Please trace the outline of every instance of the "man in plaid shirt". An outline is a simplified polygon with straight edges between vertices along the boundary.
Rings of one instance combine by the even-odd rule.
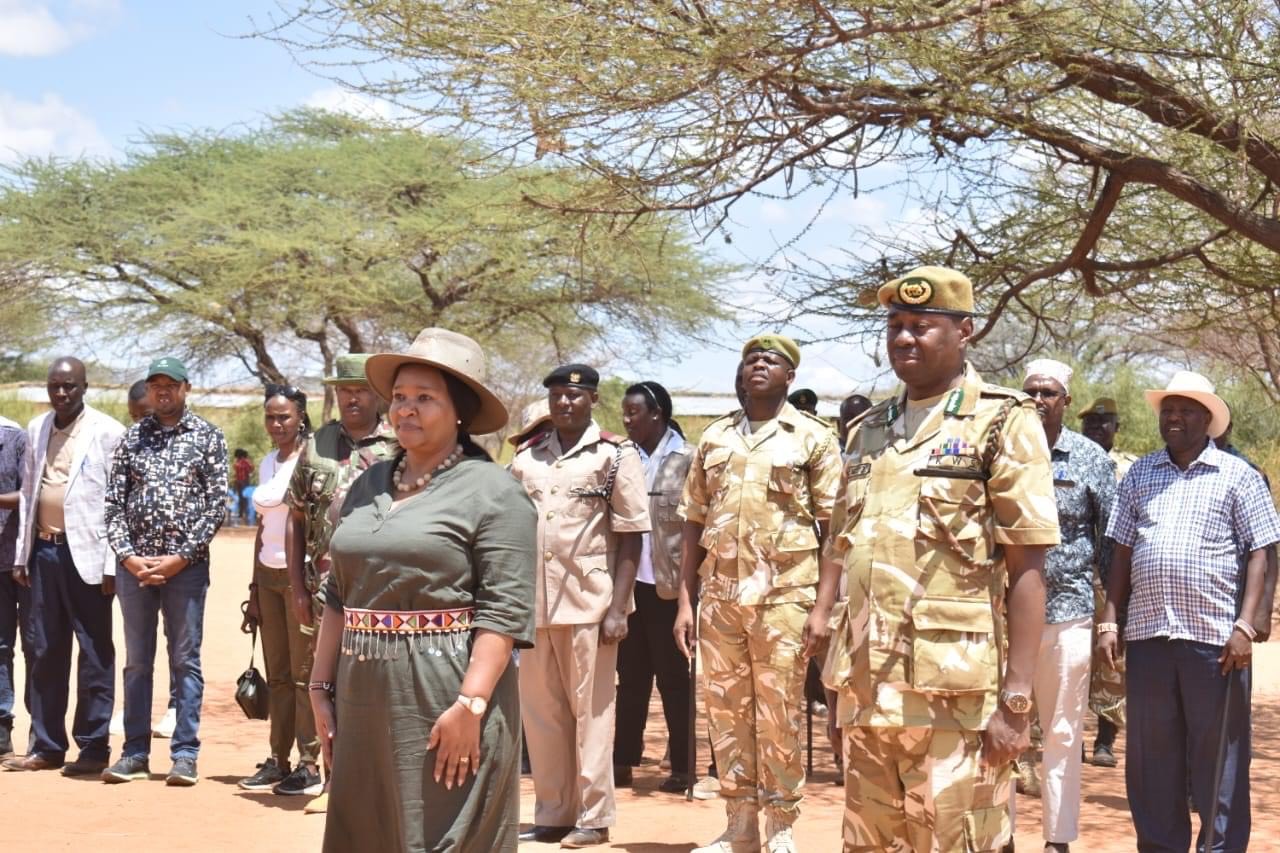
[[[1146,391],[1167,447],[1135,462],[1120,485],[1107,533],[1116,542],[1109,571],[1103,621],[1097,626],[1099,652],[1112,663],[1119,647],[1121,626],[1127,649],[1128,759],[1126,769],[1127,790],[1140,850],[1187,850],[1191,842],[1186,796],[1189,780],[1193,805],[1204,823],[1212,806],[1221,725],[1228,729],[1214,835],[1224,842],[1214,850],[1245,851],[1250,833],[1249,773],[1250,751],[1250,665],[1269,547],[1280,539],[1280,520],[1260,474],[1239,458],[1221,451],[1209,439],[1224,432],[1231,415],[1206,378],[1180,371],[1164,391]],[[1202,828],[1197,848],[1207,842]]]

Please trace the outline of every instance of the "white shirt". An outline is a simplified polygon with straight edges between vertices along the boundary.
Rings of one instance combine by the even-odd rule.
[[[276,569],[286,569],[285,546],[285,531],[290,510],[284,499],[299,455],[296,451],[289,460],[280,463],[278,449],[265,456],[259,466],[259,484],[253,494],[254,505],[261,519],[261,547],[258,558],[263,565]]]
[[[637,445],[638,452],[645,467],[646,492],[652,493],[658,472],[667,456],[684,446],[685,440],[675,431],[669,427],[651,457]],[[642,549],[637,568],[636,581],[652,585],[656,583],[652,562],[651,541],[651,534],[647,532],[642,535]]]

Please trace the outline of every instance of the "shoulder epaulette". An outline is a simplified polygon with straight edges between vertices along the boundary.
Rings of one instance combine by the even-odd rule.
[[[603,430],[600,430],[600,436],[601,440],[608,443],[616,445],[620,445],[630,441],[627,437]]]
[[[549,439],[551,432],[550,430],[534,436],[528,439],[517,447],[516,454],[533,447]]]
[[[797,409],[797,412],[809,420],[815,423],[825,429],[830,430],[834,428],[832,423],[823,417],[809,413],[805,411]]]
[[[1001,397],[1009,397],[1021,400],[1025,399],[1030,401],[1030,397],[1020,390],[994,384],[984,382],[980,392],[982,396]]]

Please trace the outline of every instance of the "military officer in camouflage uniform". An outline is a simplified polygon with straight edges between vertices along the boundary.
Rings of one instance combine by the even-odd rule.
[[[1116,737],[1125,722],[1125,680],[1123,655],[1117,655],[1116,666],[1112,666],[1098,651],[1095,634],[1091,670],[1089,707],[1098,717],[1098,727],[1093,749],[1092,764],[1102,767],[1115,767],[1117,763],[1113,750]],[[1102,447],[1116,465],[1117,484],[1122,479],[1138,456],[1114,448],[1115,437],[1119,427],[1118,407],[1114,399],[1101,397],[1080,413],[1082,434]],[[1106,597],[1105,582],[1102,573],[1108,567],[1104,560],[1094,575],[1095,626],[1101,620]]]
[[[291,510],[286,532],[286,562],[295,614],[303,633],[312,633],[323,614],[323,604],[316,595],[329,566],[328,543],[348,488],[362,472],[376,462],[394,457],[397,447],[394,432],[380,414],[377,397],[369,387],[364,370],[368,354],[348,354],[337,357],[334,376],[323,381],[334,388],[340,419],[326,424],[310,436],[300,454],[285,498]],[[323,811],[325,793],[306,807],[309,812]]]
[[[905,387],[867,411],[851,428],[828,557],[844,562],[848,607],[833,635],[823,678],[839,695],[838,711],[845,737],[846,805],[843,834],[844,851],[995,851],[1010,839],[1008,812],[1012,760],[1029,745],[1030,694],[1045,613],[1043,567],[1046,550],[1060,541],[1049,450],[1033,401],[1023,393],[986,383],[965,359],[974,317],[972,286],[961,272],[924,266],[879,288],[878,303],[887,309],[887,347],[891,365]]]
[[[692,461],[678,512],[684,520],[681,577],[675,632],[678,647],[688,656],[697,632],[703,665],[709,726],[728,818],[726,831],[702,851],[760,851],[758,814],[761,798],[766,812],[767,850],[793,851],[792,825],[798,815],[804,777],[800,737],[806,652],[827,636],[829,609],[839,580],[836,568],[819,577],[819,549],[832,511],[841,465],[833,430],[819,418],[796,410],[785,398],[801,356],[796,343],[780,335],[762,335],[747,342],[743,349],[744,410],[715,420],[704,431]],[[701,606],[696,633],[693,605],[700,593]],[[827,601],[826,612],[814,606],[820,597]]]

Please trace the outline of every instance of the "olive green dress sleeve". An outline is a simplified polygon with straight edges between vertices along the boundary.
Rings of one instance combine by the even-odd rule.
[[[536,510],[521,485],[505,471],[495,465],[484,472],[489,482],[485,484],[483,508],[476,520],[472,553],[473,569],[475,573],[474,602],[476,628],[490,630],[511,637],[517,648],[532,648],[534,632],[534,575],[536,567],[537,532]]]

